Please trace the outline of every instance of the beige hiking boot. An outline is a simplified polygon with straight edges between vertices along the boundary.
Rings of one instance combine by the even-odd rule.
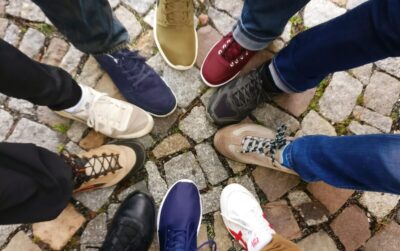
[[[65,111],[58,111],[57,113],[62,116],[84,123],[95,130],[107,136],[120,139],[139,138],[149,133],[152,129],[154,125],[153,117],[140,108],[132,104],[112,98],[107,93],[101,93],[89,87],[82,85],[79,86],[84,90],[86,99],[81,109],[76,112],[72,113]]]
[[[138,165],[143,165],[143,162],[141,161],[144,150],[135,151],[134,148],[123,145],[105,145],[95,149],[76,155],[65,153],[62,156],[72,169],[74,182],[74,193],[99,189],[115,185],[128,175],[131,171],[139,168]]]
[[[193,0],[157,0],[155,21],[154,28],[154,35],[157,46],[161,54],[168,65],[177,70],[186,70],[192,68],[197,58],[198,43],[196,30],[194,24],[194,11]]]
[[[256,165],[265,167],[291,174],[298,175],[297,173],[292,170],[281,165],[280,162],[281,149],[289,142],[284,135],[284,129],[280,129],[277,133],[269,129],[259,125],[253,124],[236,124],[223,128],[217,132],[214,138],[214,145],[221,154],[230,159],[243,163]]]

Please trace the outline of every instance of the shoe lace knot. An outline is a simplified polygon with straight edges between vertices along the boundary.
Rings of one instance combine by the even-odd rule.
[[[221,47],[218,51],[218,54],[224,58],[225,60],[229,62],[230,67],[233,67],[238,64],[242,61],[247,57],[249,56],[249,51],[244,48],[238,43],[233,39],[232,35],[230,35],[230,37],[223,43]]]
[[[167,251],[185,251],[186,249],[186,241],[187,231],[185,230],[178,230],[168,229],[167,232]]]
[[[232,98],[234,105],[240,108],[247,106],[251,107],[255,105],[259,104],[270,99],[270,98],[264,90],[263,88],[263,84],[261,78],[258,76],[256,71],[253,71],[253,72],[249,74],[249,83],[240,87],[238,90],[233,93]]]
[[[273,163],[275,160],[275,152],[283,147],[287,144],[287,140],[285,134],[287,129],[287,125],[282,125],[277,128],[276,135],[274,139],[270,139],[259,137],[251,136],[247,136],[242,139],[241,146],[241,153],[254,153],[263,154],[271,157]]]
[[[190,20],[190,1],[192,0],[166,0],[165,3],[165,19],[168,25],[184,25],[189,24]]]
[[[122,50],[117,52],[112,55],[114,59],[117,63],[117,65],[121,70],[121,71],[130,83],[132,88],[136,89],[142,81],[148,77],[152,73],[149,69],[145,62],[145,58],[141,57],[136,51],[132,51],[125,49],[127,50]]]
[[[105,176],[110,173],[114,173],[123,167],[119,163],[119,154],[109,154],[103,153],[101,156],[95,155],[89,158],[84,157],[80,157],[74,154],[69,153],[68,151],[64,150],[61,155],[65,161],[72,169],[73,178],[75,189],[80,187],[84,183],[102,176]]]

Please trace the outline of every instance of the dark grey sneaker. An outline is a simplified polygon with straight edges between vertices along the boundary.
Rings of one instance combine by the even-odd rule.
[[[275,85],[264,76],[264,67],[268,67],[267,63],[245,76],[234,80],[219,89],[211,98],[208,107],[208,113],[215,123],[219,125],[224,125],[237,123],[244,119],[254,109],[260,104],[267,101],[270,101],[273,96],[280,94],[281,93],[267,92],[265,86],[270,85]]]

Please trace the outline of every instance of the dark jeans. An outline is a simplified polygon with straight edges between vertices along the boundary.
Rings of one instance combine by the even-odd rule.
[[[370,135],[348,136],[333,137],[323,136],[307,136],[297,139],[287,146],[283,154],[284,162],[285,166],[291,167],[299,174],[302,179],[308,182],[323,181],[337,187],[353,189],[393,193],[400,194],[400,135]]]

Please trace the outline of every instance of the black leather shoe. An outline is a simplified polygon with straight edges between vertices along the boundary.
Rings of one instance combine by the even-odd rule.
[[[136,191],[131,194],[128,197],[122,204],[116,213],[111,226],[101,249],[101,251],[147,251],[152,243],[153,237],[155,230],[155,219],[156,211],[154,201],[149,195],[139,191]]]

